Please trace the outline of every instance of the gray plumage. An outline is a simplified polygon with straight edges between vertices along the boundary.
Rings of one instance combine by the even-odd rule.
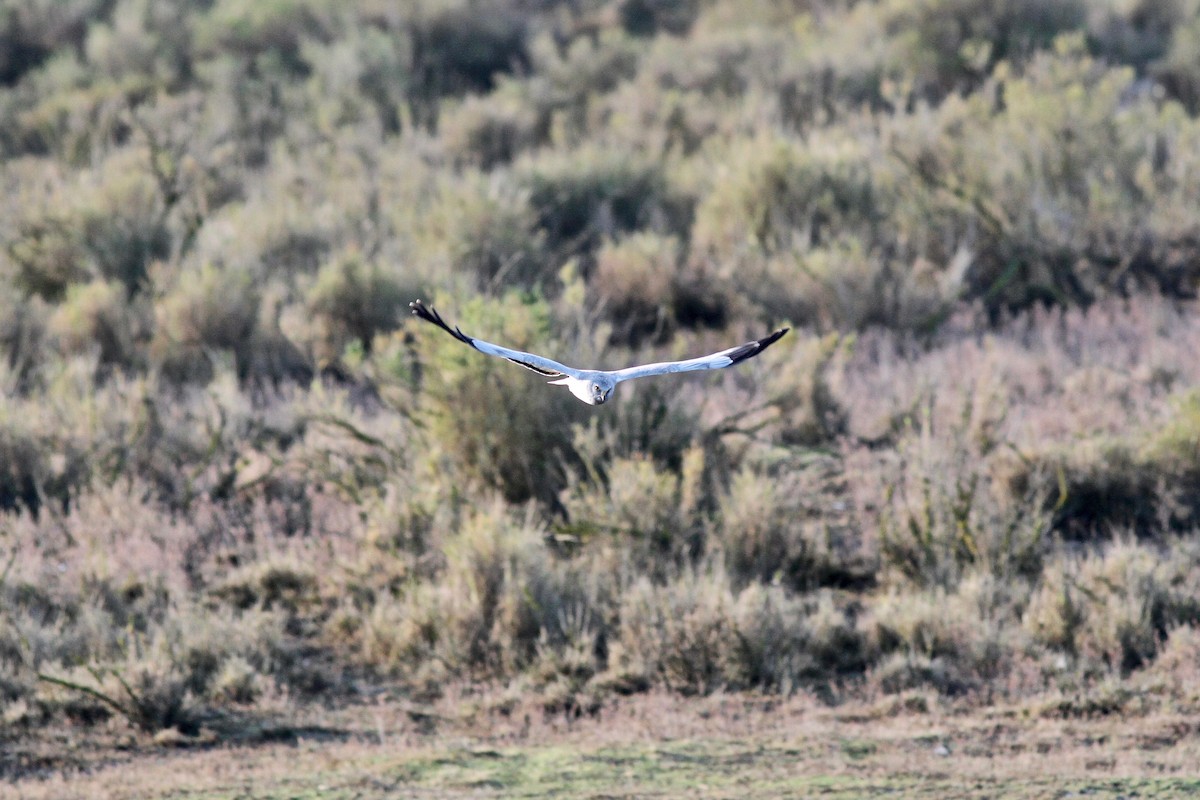
[[[763,338],[708,355],[681,361],[659,362],[610,371],[576,369],[539,355],[507,348],[466,335],[456,326],[452,329],[435,310],[417,300],[409,304],[413,314],[423,320],[439,327],[460,341],[483,353],[503,358],[547,377],[553,377],[551,384],[564,385],[580,400],[590,405],[600,405],[609,400],[617,384],[623,381],[655,375],[724,368],[756,356],[788,332],[789,328],[782,328]]]

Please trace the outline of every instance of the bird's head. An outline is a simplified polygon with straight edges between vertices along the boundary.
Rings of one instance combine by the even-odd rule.
[[[593,405],[599,405],[604,403],[609,397],[612,391],[612,387],[606,387],[597,382],[593,382],[590,387],[592,402]]]

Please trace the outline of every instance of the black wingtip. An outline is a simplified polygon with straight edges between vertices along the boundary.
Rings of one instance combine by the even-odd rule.
[[[438,326],[457,339],[473,347],[473,340],[456,327],[452,329],[435,310],[424,305],[421,300],[417,299],[409,304],[412,314],[425,321]]]
[[[736,364],[757,355],[784,336],[791,328],[784,327],[761,339],[747,343],[739,347],[729,354],[730,365]]]

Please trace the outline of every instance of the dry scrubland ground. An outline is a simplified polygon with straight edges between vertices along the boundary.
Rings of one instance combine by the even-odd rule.
[[[786,796],[976,798],[1020,797],[1181,798],[1200,792],[1200,751],[1193,714],[1161,713],[1130,719],[1061,720],[1008,706],[965,712],[920,711],[921,698],[834,710],[812,700],[719,695],[695,700],[653,693],[612,704],[596,719],[545,718],[532,706],[513,716],[464,722],[451,716],[417,717],[411,705],[380,702],[365,710],[325,713],[312,718],[312,725],[255,745],[177,749],[178,741],[117,755],[115,762],[69,780],[25,781],[0,791],[0,797],[188,798],[621,797],[773,798]],[[454,712],[464,698],[437,710]]]
[[[0,775],[25,792],[73,793],[73,781],[212,780],[217,797],[242,779],[218,775],[227,756],[275,793],[322,791],[534,792],[619,769],[632,794],[776,777],[845,792],[951,786],[961,768],[1011,791],[1186,792],[1200,696],[1200,122],[1200,11],[1193,0],[865,0],[849,3],[706,0],[431,0],[427,2],[0,0]],[[594,411],[520,370],[406,321],[406,301],[420,296],[473,334],[580,363],[612,366],[714,351],[789,322],[796,332],[736,371],[623,386],[617,401]],[[282,771],[303,748],[339,754],[339,764],[304,757],[298,775]],[[740,702],[780,704],[773,714],[733,712]]]

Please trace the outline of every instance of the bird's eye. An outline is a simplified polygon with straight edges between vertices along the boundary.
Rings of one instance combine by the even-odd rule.
[[[600,387],[598,384],[594,384],[593,387],[593,391],[597,393],[601,392],[600,391]]]

